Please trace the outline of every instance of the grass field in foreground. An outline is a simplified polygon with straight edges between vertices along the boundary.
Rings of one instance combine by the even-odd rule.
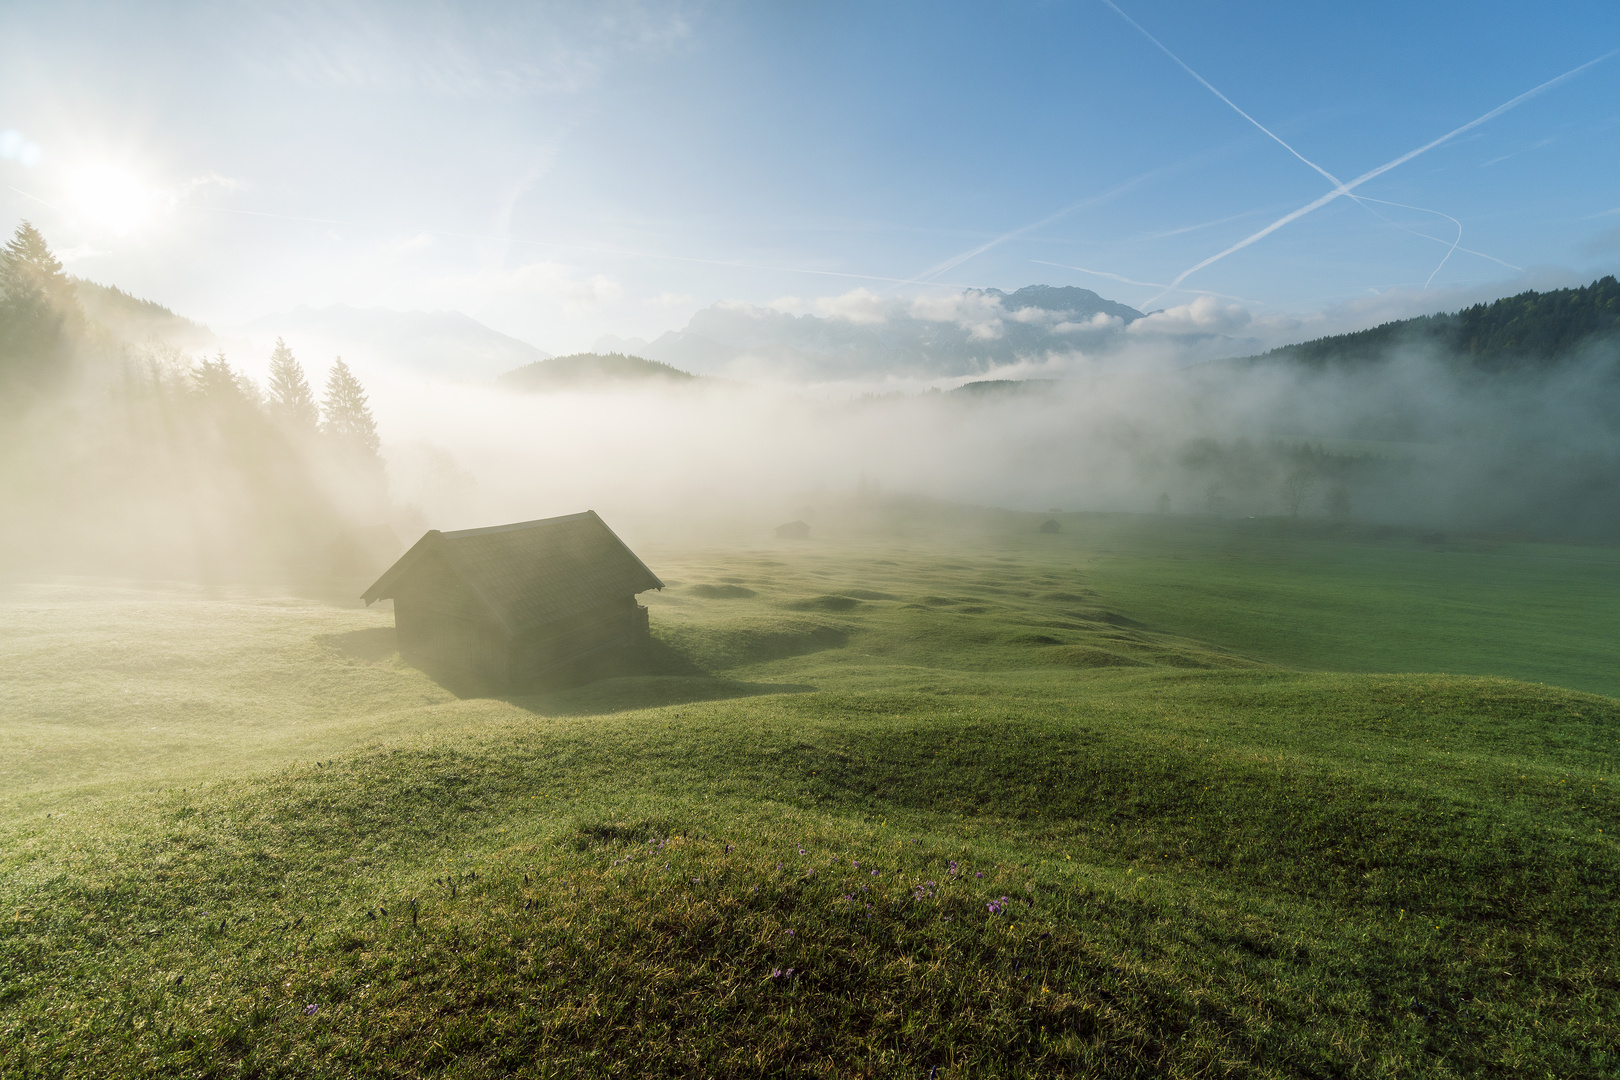
[[[7,603],[3,781],[9,802],[0,839],[0,1076],[978,1075],[1603,1076],[1620,1068],[1618,701],[1493,677],[1288,671],[1252,643],[1265,619],[1234,600],[1231,637],[1151,616],[1168,579],[1150,565],[1131,584],[1107,536],[1061,533],[780,546],[718,554],[645,552],[672,588],[652,599],[658,672],[510,699],[460,698],[391,656],[387,615],[292,600],[55,584],[13,591]],[[1377,641],[1375,631],[1341,626],[1342,640]]]

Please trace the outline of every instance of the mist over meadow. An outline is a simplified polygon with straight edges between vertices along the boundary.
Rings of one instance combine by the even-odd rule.
[[[637,537],[764,539],[773,525],[799,517],[837,534],[852,507],[931,500],[1047,513],[1058,510],[1256,517],[1579,541],[1610,541],[1620,534],[1616,351],[1605,320],[1613,281],[1545,296],[1577,296],[1597,313],[1594,330],[1521,340],[1528,315],[1501,314],[1516,331],[1502,361],[1483,361],[1421,319],[1323,353],[1210,358],[1265,341],[1231,335],[1233,309],[1204,301],[1147,315],[1084,290],[971,291],[931,301],[846,297],[817,313],[725,308],[642,350],[684,360],[707,376],[636,356],[535,359],[496,378],[435,376],[396,356],[400,338],[364,343],[354,364],[323,358],[344,342],[306,334],[264,345],[221,337],[154,304],[67,277],[40,235],[24,225],[6,252],[7,390],[3,556],[6,572],[133,573],[206,578],[315,578],[330,573],[333,546],[352,530],[387,525],[407,544],[426,528],[459,528],[596,509]],[[434,347],[454,357],[457,341],[436,339]]]
[[[1413,346],[1370,365],[1319,370],[1279,361],[1198,362],[1127,348],[1105,357],[1045,357],[1038,378],[969,380],[953,389],[893,390],[725,382],[607,387],[518,395],[479,385],[450,387],[401,384],[378,390],[405,437],[385,443],[391,477],[431,521],[510,516],[526,505],[604,504],[630,516],[721,514],[767,521],[852,491],[863,480],[890,493],[1013,508],[1290,517],[1569,539],[1612,537],[1617,458],[1614,354],[1598,350],[1548,370],[1484,375],[1451,357]]]

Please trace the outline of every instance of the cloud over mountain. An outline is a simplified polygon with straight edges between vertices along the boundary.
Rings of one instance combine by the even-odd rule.
[[[697,313],[684,329],[667,333],[637,349],[644,356],[699,372],[814,379],[868,376],[875,374],[956,376],[977,374],[1012,364],[1105,347],[1144,314],[1081,288],[1037,285],[1008,293],[993,289],[908,297],[887,296],[862,288],[834,297],[810,299],[783,297],[765,306],[723,301]]]

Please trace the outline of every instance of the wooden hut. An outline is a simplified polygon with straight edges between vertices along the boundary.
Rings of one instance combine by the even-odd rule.
[[[495,688],[522,687],[547,671],[603,653],[634,647],[648,639],[648,611],[636,602],[637,594],[663,584],[592,510],[579,514],[499,526],[448,532],[429,531],[361,596],[367,605],[382,599],[393,599],[400,655],[427,670],[472,677]]]

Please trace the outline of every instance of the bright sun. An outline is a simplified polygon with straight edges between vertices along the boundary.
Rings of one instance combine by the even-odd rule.
[[[127,233],[139,225],[155,209],[157,193],[143,185],[137,178],[125,170],[109,165],[89,165],[76,170],[68,177],[69,193],[76,208],[87,218],[120,234]]]

